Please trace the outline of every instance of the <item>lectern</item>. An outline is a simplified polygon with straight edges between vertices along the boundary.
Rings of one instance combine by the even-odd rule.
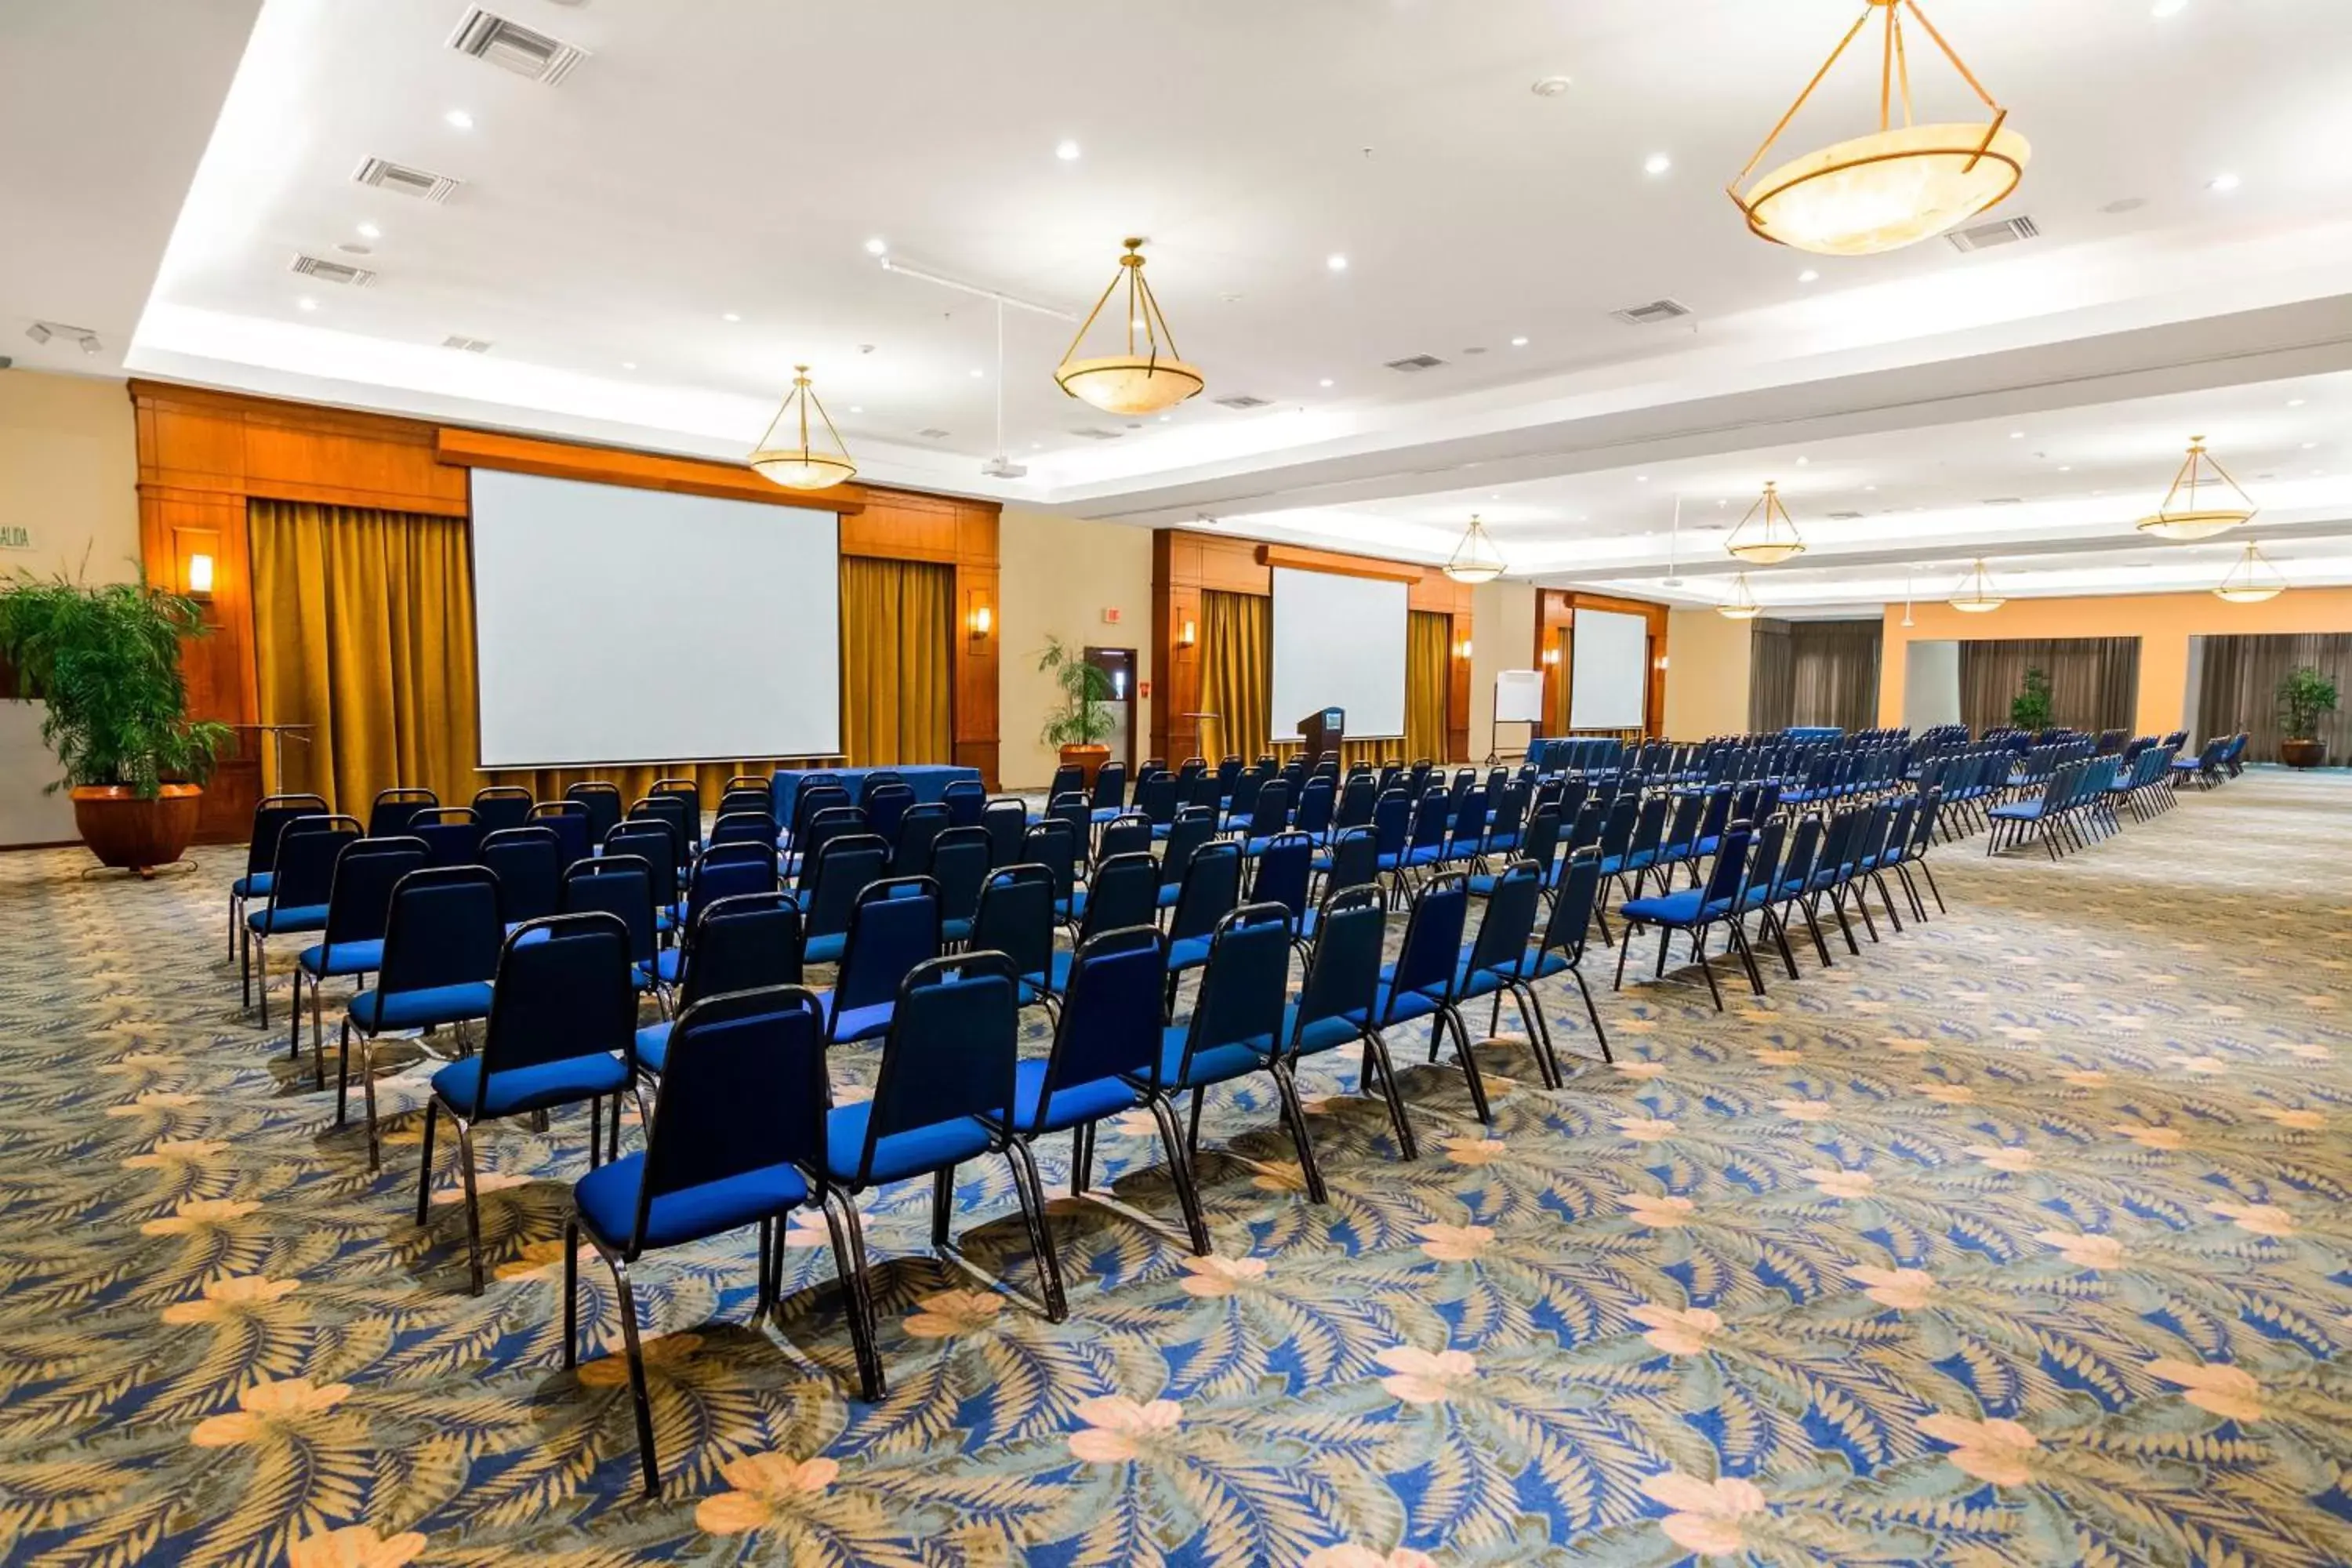
[[[1310,768],[1327,755],[1336,760],[1339,755],[1344,737],[1344,710],[1336,707],[1317,710],[1297,721],[1297,728],[1302,737],[1306,760]]]

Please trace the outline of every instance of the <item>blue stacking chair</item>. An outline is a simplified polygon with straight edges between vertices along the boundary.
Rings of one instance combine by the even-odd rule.
[[[982,825],[991,841],[992,865],[1002,867],[1021,863],[1023,842],[1029,822],[1025,803],[1013,796],[988,801],[982,811]]]
[[[698,829],[688,821],[688,802],[678,794],[645,796],[632,805],[626,817],[604,836],[604,852],[610,853],[615,836],[629,836],[642,840],[650,826],[658,826],[669,831],[672,847],[669,859],[674,874],[689,864],[698,846]],[[626,852],[644,854],[650,859],[655,858],[650,851],[640,847]]]
[[[1634,934],[1654,927],[1660,932],[1656,974],[1662,977],[1668,942],[1676,931],[1688,931],[1692,941],[1692,961],[1699,965],[1717,1010],[1722,1011],[1721,994],[1704,949],[1707,929],[1720,923],[1729,927],[1733,946],[1745,949],[1745,937],[1738,920],[1739,900],[1747,879],[1748,853],[1754,832],[1749,824],[1743,820],[1734,822],[1724,833],[1705,886],[1627,901],[1619,911],[1627,923],[1624,942],[1620,946],[1615,984],[1621,988],[1624,965]]]
[[[382,789],[373,798],[368,818],[367,837],[377,839],[397,837],[405,833],[411,818],[419,810],[439,805],[436,794],[427,787],[404,786]]]
[[[943,789],[941,803],[948,807],[950,827],[976,827],[980,826],[986,799],[984,788],[978,780],[958,779],[950,782]]]
[[[1576,983],[1604,1062],[1614,1061],[1591,992],[1580,968],[1598,901],[1600,880],[1598,847],[1588,847],[1568,857],[1554,889],[1543,931],[1520,976],[1528,984],[1527,995],[1536,1004],[1531,1022],[1543,1056],[1557,1068],[1559,1057],[1539,994],[1532,983],[1567,973]]]
[[[261,909],[247,909],[240,947],[240,965],[245,1005],[254,1005],[252,979],[255,967],[260,971],[259,1024],[268,1028],[268,941],[275,935],[307,935],[324,930],[336,863],[345,844],[362,837],[361,823],[347,815],[304,816],[283,825]]]
[[[1399,789],[1383,792],[1376,800],[1370,827],[1374,844],[1376,875],[1386,879],[1388,900],[1392,907],[1403,889],[1408,841],[1414,811],[1413,800],[1406,791]]]
[[[1092,858],[1097,862],[1121,855],[1136,853],[1150,854],[1157,840],[1150,819],[1139,813],[1130,811],[1122,813],[1098,828]]]
[[[853,906],[833,988],[817,992],[825,1010],[825,1039],[828,1046],[853,1044],[887,1034],[902,979],[940,953],[940,913],[937,886],[927,876],[879,879],[860,889]]]
[[[1542,891],[1548,898],[1555,886],[1559,868],[1559,820],[1556,808],[1548,805],[1536,810],[1515,835],[1513,861],[1524,860],[1536,865]],[[1468,886],[1473,897],[1489,897],[1500,874],[1478,873],[1469,876]]]
[[[814,891],[818,871],[830,845],[837,839],[855,838],[879,846],[887,860],[888,842],[867,830],[864,813],[854,806],[826,807],[813,814],[795,841],[798,847],[785,857],[787,868],[796,878],[796,890],[805,901]]]
[[[1460,1037],[1469,1039],[1462,1007],[1481,997],[1493,998],[1486,1035],[1490,1039],[1499,1029],[1501,1003],[1507,995],[1518,1009],[1546,1087],[1558,1089],[1563,1082],[1558,1063],[1552,1059],[1535,1020],[1538,1007],[1532,992],[1533,954],[1530,949],[1542,903],[1543,872],[1532,860],[1515,860],[1499,874],[1489,889],[1476,931],[1461,953],[1447,1005],[1454,1010]]]
[[[518,828],[526,823],[534,802],[530,790],[518,785],[493,785],[478,791],[472,800],[472,808],[485,833]]]
[[[535,804],[531,809],[526,825],[543,827],[556,836],[560,858],[565,867],[592,855],[596,839],[592,834],[590,807],[581,800],[570,799]]]
[[[896,1000],[871,1100],[835,1107],[827,1117],[825,1174],[829,1184],[845,1199],[881,1184],[926,1176],[932,1177],[932,1245],[945,1260],[979,1274],[954,1247],[950,1230],[956,1165],[992,1152],[1003,1154],[1010,1164],[1041,1280],[1045,1313],[1056,1321],[1066,1312],[1057,1266],[1046,1231],[1041,1183],[1028,1144],[1016,1135],[1019,981],[1003,953],[975,952],[924,963],[906,976]],[[874,1302],[857,1208],[846,1200],[839,1207],[848,1236],[852,1271],[846,1278],[854,1310],[865,1313],[872,1342]],[[866,1398],[882,1398],[885,1380],[878,1362],[866,1369]]]
[[[1085,781],[1083,767],[1076,763],[1061,763],[1055,769],[1046,794],[1049,801],[1066,795],[1077,794],[1083,791]]]
[[[1097,935],[1129,927],[1153,925],[1157,920],[1158,862],[1148,849],[1106,857],[1096,867],[1085,893],[1083,915],[1077,939],[1079,946]],[[1056,952],[1054,963],[1053,987],[1056,993],[1063,991],[1071,954]]]
[[[1098,769],[1087,797],[1090,820],[1095,824],[1107,823],[1122,813],[1127,783],[1125,763],[1117,762],[1105,762]]]
[[[691,874],[678,929],[689,932],[708,907],[722,900],[778,891],[777,852],[770,837],[758,841],[711,842],[698,859]],[[682,942],[656,952],[654,973],[657,984],[675,992],[688,968],[688,950]]]
[[[1488,819],[1487,797],[1483,788],[1473,784],[1451,796],[1450,818],[1438,863],[1467,868],[1481,859],[1486,851]]]
[[[496,875],[501,921],[509,928],[559,912],[562,862],[556,835],[543,825],[493,830],[483,837],[479,861]]]
[[[890,870],[893,876],[919,875],[928,865],[931,843],[950,825],[948,811],[942,803],[915,803],[901,815],[893,845]]]
[[[1133,794],[1132,809],[1149,820],[1155,838],[1165,838],[1173,823],[1180,803],[1180,781],[1165,772],[1139,777]]]
[[[478,864],[484,830],[473,808],[466,806],[439,806],[421,809],[413,815],[404,834],[425,843],[432,864],[437,868]]]
[[[776,850],[780,836],[777,822],[765,809],[756,811],[739,811],[723,813],[716,819],[707,842],[707,847],[715,847],[730,844],[747,843],[765,846],[772,854]]]
[[[328,816],[328,802],[316,794],[289,794],[265,797],[255,808],[244,873],[234,881],[229,891],[228,954],[235,957],[247,907],[252,900],[268,899],[279,840],[288,826],[300,819]]]
[[[370,1171],[380,1167],[373,1047],[378,1036],[389,1031],[454,1026],[462,1053],[465,1024],[487,1017],[505,931],[500,917],[499,883],[494,872],[479,865],[411,869],[394,885],[374,984],[352,997],[340,1030],[336,1123],[345,1125],[352,1036],[359,1036]]]
[[[1172,908],[1180,895],[1183,876],[1192,855],[1215,836],[1215,813],[1208,806],[1188,806],[1181,808],[1166,837],[1160,862],[1160,883],[1157,899],[1160,908]]]
[[[465,1191],[470,1288],[478,1296],[484,1284],[472,1130],[482,1121],[585,1102],[591,1105],[590,1155],[592,1166],[600,1161],[602,1097],[614,1096],[614,1116],[620,1117],[618,1096],[633,1087],[635,988],[632,981],[631,931],[616,915],[593,910],[532,922],[506,937],[480,1052],[443,1067],[433,1075],[424,1126],[415,1223],[423,1227],[428,1220],[436,1121],[446,1112],[456,1132]]]
[[[1318,914],[1311,898],[1316,841],[1309,834],[1296,829],[1269,837],[1258,853],[1248,898],[1250,903],[1279,905],[1289,914],[1293,941],[1303,949],[1313,931]]]
[[[294,973],[289,1054],[298,1058],[303,982],[309,980],[312,1001],[313,1047],[318,1088],[324,1089],[322,982],[330,978],[362,977],[380,968],[393,889],[402,877],[431,863],[425,845],[412,837],[400,836],[382,838],[363,838],[345,844],[337,859],[320,942],[299,951]]]
[[[625,803],[618,787],[610,782],[591,780],[574,784],[565,790],[563,801],[579,805],[585,818],[584,832],[587,844],[598,844],[624,818]]]
[[[1449,797],[1441,788],[1431,787],[1415,802],[1411,826],[1399,860],[1396,879],[1401,886],[1411,886],[1419,880],[1415,873],[1425,875],[1435,870],[1445,859],[1447,838],[1454,820]]]
[[[1317,855],[1311,866],[1321,879],[1320,899],[1327,903],[1341,890],[1361,887],[1379,888],[1378,842],[1370,826],[1339,828],[1328,852]]]
[[[1322,775],[1307,778],[1297,792],[1297,805],[1291,822],[1292,828],[1319,842],[1328,837],[1334,825],[1336,785],[1332,779]]]
[[[666,814],[626,818],[607,835],[600,849],[600,858],[630,857],[643,861],[647,874],[655,912],[656,934],[666,938],[677,924],[680,894],[678,874],[687,855],[682,837]]]
[[[1379,994],[1387,914],[1377,888],[1363,885],[1343,889],[1328,898],[1322,909],[1298,999],[1286,1009],[1283,1035],[1286,1064],[1294,1077],[1300,1061],[1360,1040],[1364,1047],[1359,1084],[1366,1088],[1378,1078],[1404,1160],[1418,1158],[1416,1142],[1385,1043],[1371,1023]],[[1305,1127],[1295,1127],[1310,1197],[1316,1197],[1322,1184]]]
[[[1079,918],[1077,879],[1084,841],[1080,829],[1068,821],[1049,817],[1032,826],[1024,832],[1020,855],[1020,862],[1046,866],[1054,879],[1056,920],[1074,926]]]
[[[1492,1125],[1492,1117],[1483,1081],[1465,1028],[1453,1005],[1469,896],[1465,878],[1458,873],[1443,873],[1430,879],[1413,898],[1403,942],[1395,963],[1382,968],[1371,1024],[1379,1031],[1424,1017],[1432,1019],[1429,1059],[1433,1062],[1448,1028],[1457,1032],[1457,1055],[1480,1121]]]
[[[691,855],[699,852],[703,846],[699,784],[691,778],[658,778],[648,787],[646,800],[656,803],[676,803],[676,816],[682,832],[684,843],[680,864],[685,865]]]
[[[1291,948],[1286,913],[1276,905],[1244,905],[1223,915],[1212,936],[1198,996],[1187,1022],[1167,1026],[1156,1088],[1161,1098],[1190,1089],[1192,1100],[1186,1146],[1186,1162],[1197,1161],[1200,1123],[1207,1088],[1282,1065],[1276,1077],[1283,1097],[1285,1118],[1303,1142],[1303,1116],[1283,1056],[1288,1040],[1285,1031]],[[1188,1234],[1195,1253],[1207,1256],[1211,1242],[1194,1189],[1186,1182],[1179,1184]]]
[[[858,801],[871,830],[889,841],[895,841],[900,821],[908,810],[916,804],[912,788],[903,783],[885,780],[877,784],[875,775],[869,777]]]
[[[1203,845],[1192,854],[1185,868],[1181,892],[1171,916],[1165,1005],[1172,1014],[1179,983],[1184,972],[1206,963],[1214,931],[1240,901],[1241,858],[1240,847],[1226,840]]]
[[[686,962],[677,1008],[680,1016],[698,1003],[732,992],[803,984],[803,936],[800,907],[789,893],[772,891],[728,896],[709,902],[684,931]],[[636,1029],[636,1059],[639,1071],[658,1078],[664,1068],[674,1020],[663,1020]]]
[[[878,836],[860,833],[828,837],[803,866],[802,882],[797,891],[806,917],[805,961],[810,963],[839,963],[845,942],[852,910],[865,887],[886,877],[889,848]]]
[[[1349,775],[1341,785],[1332,824],[1333,830],[1339,831],[1354,827],[1369,827],[1372,822],[1374,806],[1381,792],[1377,776],[1368,773],[1357,773]]]
[[[1255,857],[1275,836],[1288,830],[1290,786],[1279,778],[1262,784],[1246,813],[1235,812],[1235,831],[1241,839],[1244,856]]]
[[[689,1006],[677,1020],[669,1068],[658,1085],[644,1149],[594,1169],[573,1185],[573,1211],[565,1225],[564,1365],[577,1365],[578,1238],[583,1233],[610,1269],[615,1285],[646,1497],[659,1497],[660,1471],[629,1268],[648,1253],[757,1226],[759,1270],[753,1321],[773,1310],[782,1273],[777,1221],[803,1207],[821,1208],[828,1225],[839,1277],[848,1282],[857,1270],[826,1181],[828,1089],[818,1009],[811,994],[796,986],[776,985],[714,994]],[[866,1315],[854,1304],[848,1315],[861,1379],[871,1382],[878,1367]]]
[[[1055,920],[1051,871],[1040,865],[1014,864],[991,871],[981,890],[966,948],[1004,953],[1013,966],[1021,1005],[1044,1005],[1051,1016],[1059,1006],[1054,983]]]
[[[657,915],[654,899],[655,868],[645,858],[631,854],[609,853],[602,857],[576,861],[565,868],[559,892],[559,914],[566,915],[593,912],[607,912],[622,922],[628,938],[634,986],[654,994],[658,1004],[661,998],[655,974],[659,945]]]
[[[943,946],[952,949],[964,945],[970,937],[981,891],[991,869],[991,850],[985,831],[976,826],[948,827],[931,844],[929,860],[923,872],[938,886],[940,907],[940,936]]]

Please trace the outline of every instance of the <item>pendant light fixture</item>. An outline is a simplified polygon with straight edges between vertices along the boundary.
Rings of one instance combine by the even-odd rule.
[[[1954,609],[1968,613],[1983,614],[1998,610],[2005,602],[2005,597],[1997,592],[1983,560],[1979,559],[1969,574],[1958,584],[1948,602]]]
[[[1445,575],[1454,581],[1469,584],[1484,584],[1498,578],[1507,567],[1478,516],[1474,514],[1461,541],[1443,569]]]
[[[2264,602],[2280,595],[2287,587],[2284,579],[2261,552],[2253,542],[2249,540],[2239,561],[2212,591],[2217,597],[2232,604],[2252,604]]]
[[[1735,579],[1734,595],[1729,602],[1717,606],[1717,613],[1727,618],[1738,621],[1753,620],[1762,615],[1761,607],[1754,598],[1745,573],[1741,573]]]
[[[1670,528],[1669,559],[1666,575],[1659,581],[1660,587],[1670,590],[1682,588],[1684,582],[1678,572],[1679,520],[1682,500],[1678,495],[1674,498],[1672,521]]]
[[[1913,604],[1915,582],[1913,569],[1906,567],[1906,604],[1903,618],[1899,625],[1903,628],[1912,628],[1916,625],[1913,613]]]
[[[2018,184],[2032,150],[2024,138],[2005,126],[2007,111],[1994,100],[1921,10],[1918,0],[1868,0],[1860,16],[1727,189],[1755,235],[1811,253],[1851,256],[1880,254],[1934,237],[1998,204]],[[1874,12],[1883,16],[1877,131],[1832,144],[1776,167],[1740,190],[1844,52],[1871,22]],[[1992,115],[1988,122],[1916,124],[1902,13],[1906,10]],[[1892,111],[1899,95],[1903,123],[1895,124]]]
[[[2251,520],[2258,510],[2226,470],[2206,451],[2201,435],[2192,437],[2184,461],[2158,510],[2137,522],[2139,531],[2172,542],[2192,542],[2210,538]]]
[[[1133,415],[1159,412],[1196,395],[1206,384],[1199,369],[1177,357],[1176,345],[1145,277],[1140,237],[1128,237],[1119,268],[1086,320],[1054,376],[1065,392],[1110,414]],[[1123,281],[1126,285],[1124,352],[1082,358],[1077,354],[1087,334]]]
[[[857,471],[835,427],[813,391],[806,364],[796,365],[794,384],[760,442],[746,460],[751,468],[772,481],[788,489],[813,490],[846,483]],[[810,414],[813,409],[830,444],[812,444]]]
[[[1780,563],[1805,552],[1806,548],[1777,492],[1777,481],[1767,481],[1761,496],[1730,534],[1726,546],[1728,553],[1759,566]]]

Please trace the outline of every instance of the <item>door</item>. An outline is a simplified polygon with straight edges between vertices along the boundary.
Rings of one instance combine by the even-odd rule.
[[[1130,780],[1135,771],[1136,651],[1131,648],[1088,647],[1084,649],[1083,658],[1090,665],[1103,672],[1111,691],[1107,703],[1113,721],[1113,730],[1106,741],[1111,760],[1121,762]]]

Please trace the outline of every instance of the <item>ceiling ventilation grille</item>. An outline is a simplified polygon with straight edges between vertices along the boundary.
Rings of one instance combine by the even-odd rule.
[[[1445,362],[1434,356],[1424,353],[1385,363],[1386,368],[1402,373],[1413,374],[1442,366]]]
[[[927,427],[916,433],[922,438],[933,440],[944,439],[950,434],[948,430],[937,427]]]
[[[1648,303],[1609,312],[1616,321],[1632,325],[1648,325],[1689,316],[1694,313],[1690,308],[1672,299],[1661,299]]]
[[[450,335],[443,340],[442,347],[479,354],[488,353],[493,345],[489,342],[459,335]]]
[[[363,287],[373,282],[377,274],[372,270],[298,252],[290,261],[289,269],[296,274],[341,285]]]
[[[2007,507],[2023,505],[2023,499],[2017,497],[2003,497],[2000,498],[1987,498],[1979,503],[1989,507]]]
[[[399,164],[384,159],[372,157],[362,163],[352,176],[356,183],[442,204],[462,183],[457,179]]]
[[[1122,432],[1096,426],[1074,428],[1070,433],[1081,438],[1097,441],[1108,441],[1121,438]]]
[[[2039,237],[2038,226],[2031,216],[2018,216],[1951,232],[1947,237],[1956,250],[1968,253]]]
[[[1249,395],[1234,395],[1213,400],[1218,405],[1235,410],[1248,410],[1269,405],[1271,400]]]
[[[448,41],[448,47],[542,84],[554,85],[561,82],[588,55],[583,50],[477,6],[469,9]]]
[[[1846,510],[1831,512],[1825,515],[1832,521],[1850,521],[1862,520],[1865,514],[1860,511]]]

